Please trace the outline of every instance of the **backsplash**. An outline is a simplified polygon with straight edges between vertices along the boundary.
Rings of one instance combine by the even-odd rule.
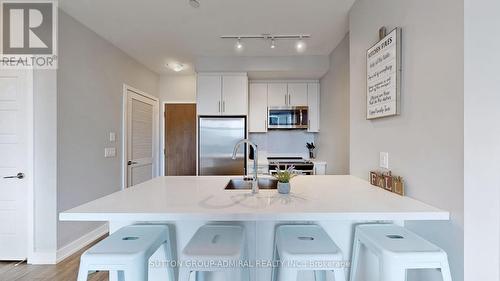
[[[249,133],[249,139],[254,142],[259,146],[259,155],[274,156],[297,156],[308,157],[308,151],[306,147],[306,142],[315,142],[315,134],[304,131],[290,130],[291,131],[281,130],[271,131],[265,133]]]

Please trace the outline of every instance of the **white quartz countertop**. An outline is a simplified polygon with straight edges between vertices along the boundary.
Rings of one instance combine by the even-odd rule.
[[[225,185],[232,177],[226,176],[204,177],[159,177],[149,181],[90,202],[64,212],[60,213],[59,218],[64,221],[160,221],[193,220],[233,221],[252,220],[305,221],[324,220],[449,220],[449,213],[411,198],[399,196],[370,185],[367,181],[349,175],[329,176],[298,176],[291,181],[291,194],[281,195],[275,190],[261,190],[257,195],[251,195],[249,190],[224,190]]]

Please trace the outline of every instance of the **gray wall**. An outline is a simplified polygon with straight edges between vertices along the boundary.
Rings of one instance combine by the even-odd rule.
[[[121,148],[123,85],[124,83],[158,97],[159,76],[131,58],[120,50],[63,12],[59,12],[59,66],[57,78],[58,95],[57,99],[58,121],[58,142],[57,211],[60,212],[119,190],[121,186]],[[58,222],[58,248],[65,245],[96,228],[100,224],[88,223]],[[117,146],[117,158],[103,158],[105,146]],[[116,132],[117,141],[113,144],[108,141],[109,132]]]
[[[464,194],[463,167],[464,163],[463,143],[464,125],[463,118],[464,64],[463,66],[464,12],[463,1],[447,0],[405,0],[357,0],[350,11],[350,174],[366,179],[370,170],[378,168],[379,151],[389,152],[389,165],[394,174],[404,176],[406,183],[407,195],[451,212],[451,221],[435,222],[407,223],[408,227],[445,249],[449,256],[454,281],[463,281],[463,236]],[[402,28],[403,40],[403,71],[401,116],[369,121],[365,120],[366,100],[366,50],[378,40],[378,28],[386,25],[389,30],[398,26]],[[411,278],[408,280],[440,280],[438,271],[427,271],[422,274],[430,277]]]
[[[500,9],[500,0],[465,0],[465,87],[464,92],[465,162],[464,173],[465,187],[465,280],[500,281],[500,147],[500,111],[497,107],[500,103],[500,86],[498,77],[500,61],[500,38],[498,34],[500,27],[500,18],[497,13]]]
[[[321,87],[320,122],[320,131],[317,137],[317,141],[318,151],[317,155],[319,160],[323,160],[327,162],[327,174],[349,174],[349,36],[347,35],[332,52],[329,57],[330,61],[330,69],[320,81]]]
[[[34,215],[34,252],[43,256],[54,253],[57,248],[57,215],[56,211],[57,185],[57,125],[57,70],[37,70],[33,72],[34,106]]]

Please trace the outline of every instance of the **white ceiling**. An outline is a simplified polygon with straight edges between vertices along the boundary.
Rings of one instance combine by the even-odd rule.
[[[348,31],[348,11],[355,0],[200,0],[201,6],[197,9],[190,6],[187,0],[60,0],[59,5],[64,11],[157,73],[171,73],[164,65],[169,62],[179,62],[189,65],[192,72],[196,58],[211,56],[284,56],[327,55],[342,39]],[[245,41],[245,50],[241,55],[234,52],[234,41],[218,38],[223,35],[262,34],[262,33],[281,34],[311,34],[311,38],[307,40],[307,51],[303,54],[297,54],[292,41],[278,41],[276,50],[269,48],[269,43],[262,40]]]

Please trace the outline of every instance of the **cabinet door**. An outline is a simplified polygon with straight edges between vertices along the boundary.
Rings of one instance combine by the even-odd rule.
[[[289,83],[288,86],[288,105],[291,106],[307,106],[308,99],[307,96],[307,84],[305,83]]]
[[[241,75],[224,75],[222,78],[222,115],[248,115],[248,80],[247,76]]]
[[[308,113],[309,123],[308,132],[320,132],[320,98],[319,83],[309,83],[307,86],[308,102],[308,106],[309,108]]]
[[[268,88],[268,84],[262,83],[251,83],[249,89],[249,132],[267,132],[267,108]]]
[[[197,80],[197,109],[198,115],[220,115],[221,111],[222,79],[220,75],[198,75]]]
[[[274,106],[287,106],[287,102],[288,98],[287,93],[287,84],[285,83],[269,83],[268,86],[268,105],[269,107]]]

